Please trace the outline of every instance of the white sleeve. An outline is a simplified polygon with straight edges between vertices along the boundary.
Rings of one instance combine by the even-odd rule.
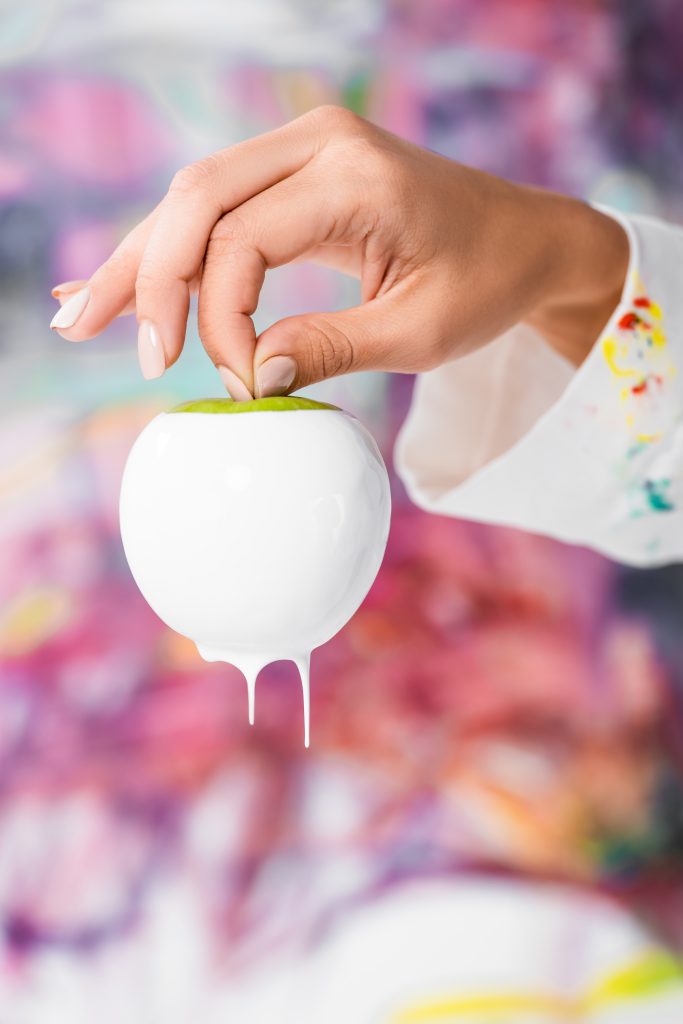
[[[621,301],[584,363],[577,369],[557,354],[532,329],[521,323],[482,349],[418,377],[409,414],[397,439],[395,465],[413,501],[435,513],[522,528],[593,548],[613,558],[634,565],[654,565],[683,559],[683,230],[649,217],[623,215],[599,206],[623,225],[630,241],[630,261]]]

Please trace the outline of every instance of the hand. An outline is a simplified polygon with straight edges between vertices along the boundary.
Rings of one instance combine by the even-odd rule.
[[[521,320],[533,324],[558,350],[577,363],[585,356],[619,299],[628,260],[628,239],[617,222],[577,200],[507,182],[415,146],[338,107],[320,107],[280,128],[221,151],[177,172],[164,199],[125,239],[88,281],[70,282],[52,291],[63,305],[51,325],[70,341],[94,338],[118,315],[137,313],[140,363],[146,378],[157,377],[178,358],[183,346],[191,292],[198,291],[198,326],[202,342],[234,399],[285,393],[331,376],[356,370],[425,371],[484,344]],[[361,305],[338,313],[319,312],[283,318],[256,337],[252,319],[267,269],[306,258],[354,275],[361,280]]]

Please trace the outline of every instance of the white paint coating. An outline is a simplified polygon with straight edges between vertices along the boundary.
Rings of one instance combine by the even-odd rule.
[[[390,515],[390,490],[385,466],[373,438],[357,420],[337,410],[317,409],[226,414],[197,412],[163,413],[149,423],[132,447],[123,475],[120,506],[121,534],[130,569],[145,599],[166,624],[194,641],[205,660],[231,662],[243,672],[247,681],[250,723],[254,720],[255,678],[262,667],[276,660],[293,660],[302,679],[306,746],[309,740],[309,653],[337,633],[357,609],[377,575],[386,544]]]

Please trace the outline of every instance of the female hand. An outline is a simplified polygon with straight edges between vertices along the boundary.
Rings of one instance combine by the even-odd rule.
[[[177,172],[161,203],[133,230],[88,281],[70,282],[52,291],[63,304],[50,325],[68,340],[81,341],[98,335],[117,315],[137,313],[139,356],[144,377],[157,377],[179,357],[184,341],[190,294],[197,290],[199,334],[229,393],[237,400],[285,393],[334,375],[357,370],[423,371],[481,346],[520,320],[533,324],[551,344],[576,363],[582,361],[619,299],[628,260],[628,241],[622,228],[611,218],[574,199],[507,182],[412,145],[339,107],[319,107],[285,126],[218,152]],[[361,305],[341,312],[318,312],[281,319],[257,337],[251,320],[267,270],[302,258],[324,263],[361,279]]]

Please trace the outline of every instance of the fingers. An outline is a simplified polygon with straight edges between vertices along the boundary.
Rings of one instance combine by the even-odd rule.
[[[206,250],[199,295],[198,314],[200,338],[233,398],[235,386],[243,397],[254,390],[253,365],[256,337],[251,315],[255,311],[266,270],[289,262],[322,242],[351,241],[363,236],[363,220],[357,216],[352,194],[342,195],[341,189],[331,198],[326,178],[313,160],[306,168],[255,197],[221,219],[212,232]]]
[[[225,212],[241,205],[255,195],[293,174],[309,160],[318,147],[318,137],[311,124],[301,119],[281,128],[227,149],[181,171],[175,177],[161,207],[160,214],[145,248],[136,285],[137,318],[153,325],[169,358],[182,347],[188,307],[188,283],[201,270],[212,229]],[[245,351],[249,346],[249,329],[233,323]],[[238,348],[237,360],[241,372],[251,378],[250,360],[243,362]]]
[[[261,335],[257,343],[254,376],[256,398],[280,395],[337,375],[364,369],[387,369],[391,359],[391,348],[401,343],[397,322],[393,327],[381,300],[336,313],[317,313],[285,318],[272,326]]]
[[[52,296],[58,300],[61,307],[73,295],[77,292],[88,286],[88,280],[79,280],[60,283],[51,289]],[[129,315],[135,312],[135,305],[134,298],[132,298],[121,311],[118,316]]]
[[[424,310],[437,307],[443,300],[443,281],[436,281],[429,272],[415,271],[391,291],[358,306],[338,312],[308,314],[284,318],[263,332],[257,340],[254,368],[256,398],[287,393],[334,376],[361,370],[372,370],[414,373],[428,370],[442,363],[451,340],[450,330],[441,338],[433,328],[425,333]]]
[[[337,375],[363,370],[375,370],[401,372],[419,372],[438,364],[441,356],[436,343],[431,351],[415,341],[422,338],[424,326],[417,314],[419,304],[411,300],[411,293],[417,288],[425,289],[424,283],[405,281],[405,287],[350,309],[331,313],[315,313],[289,317],[277,322],[259,336],[256,347],[254,371],[256,397],[284,394]]]
[[[108,260],[102,264],[89,280],[77,280],[64,282],[52,288],[51,293],[59,302],[61,307],[54,316],[50,326],[68,341],[88,340],[98,335],[117,317],[133,314],[136,310],[136,281],[142,256],[158,214],[158,206],[126,236]],[[194,295],[199,289],[199,273],[190,280],[189,290]],[[168,366],[178,356],[179,349],[169,361]]]
[[[114,253],[81,288],[74,287],[82,282],[68,282],[54,290],[61,306],[50,325],[68,340],[79,341],[96,336],[117,316],[136,310],[139,325],[139,350],[144,376],[158,376],[180,353],[184,339],[191,290],[208,277],[211,287],[202,288],[204,340],[216,363],[239,377],[248,391],[253,391],[254,330],[249,317],[254,310],[266,266],[275,265],[256,248],[242,247],[239,264],[234,259],[230,282],[223,293],[213,283],[213,259],[204,260],[213,228],[222,216],[292,177],[325,147],[330,138],[343,138],[359,131],[363,120],[340,108],[319,108],[281,128],[224,150],[178,172],[161,204],[127,236]],[[303,243],[299,237],[282,261],[302,255]],[[313,232],[306,244],[312,249],[325,239]],[[228,359],[224,339],[228,332],[232,340]]]
[[[126,236],[106,262],[98,269],[88,281],[78,282],[67,282],[52,291],[62,305],[53,318],[50,326],[68,341],[82,341],[95,337],[103,331],[114,318],[134,309],[135,301],[135,282],[141,257],[158,213],[158,206]]]
[[[317,109],[280,128],[226,149],[180,171],[173,180],[145,250],[136,287],[137,317],[154,325],[167,352],[179,350],[182,344],[187,306],[187,282],[200,271],[213,229],[222,216],[294,175],[322,150],[330,138],[361,129],[362,119],[339,107]],[[253,331],[244,320],[230,321],[230,329],[235,329],[237,370],[248,388],[251,376],[250,346],[253,352]],[[247,280],[254,280],[256,263],[245,269]]]
[[[85,280],[75,280],[61,283],[55,286],[51,290],[51,295],[63,304],[64,299],[69,297],[70,295],[84,287],[88,282]]]

